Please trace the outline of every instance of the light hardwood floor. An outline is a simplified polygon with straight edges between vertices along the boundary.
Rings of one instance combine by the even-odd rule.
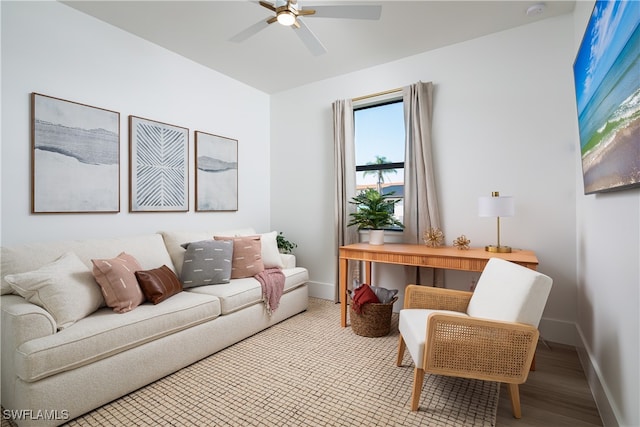
[[[498,427],[511,426],[523,427],[538,426],[563,427],[602,426],[602,422],[590,390],[576,351],[573,347],[552,343],[548,347],[540,343],[536,355],[536,370],[531,372],[526,383],[520,386],[520,392],[522,412],[522,419],[513,419],[508,389],[503,385],[500,392],[500,397],[496,423]]]

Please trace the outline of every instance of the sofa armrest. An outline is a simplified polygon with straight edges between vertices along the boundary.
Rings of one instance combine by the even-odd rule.
[[[1,326],[3,355],[6,349],[10,349],[14,350],[24,343],[31,340],[42,337],[55,334],[57,329],[57,325],[53,317],[44,309],[34,304],[30,303],[20,296],[14,295],[3,295],[0,300],[1,302]]]
[[[404,304],[403,308],[407,309],[412,308],[456,311],[466,313],[467,307],[473,294],[472,292],[416,285],[409,285],[405,287]]]
[[[427,339],[425,343],[425,355],[424,368],[427,372],[515,384],[520,384],[526,381],[536,349],[539,333],[535,327],[527,324],[492,320],[447,314],[434,313],[430,315],[427,321]]]
[[[280,254],[281,257],[283,262],[284,267],[282,268],[287,269],[295,268],[296,266],[296,259],[295,255],[291,254]]]
[[[15,408],[15,384],[17,377],[15,363],[16,350],[24,343],[38,338],[55,334],[57,329],[57,324],[51,315],[39,306],[30,303],[20,296],[14,295],[2,295],[0,299],[1,315],[1,372],[0,376],[2,403],[5,408]]]

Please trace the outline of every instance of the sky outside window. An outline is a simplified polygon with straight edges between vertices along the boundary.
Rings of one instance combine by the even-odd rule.
[[[379,106],[371,107],[354,111],[355,143],[355,149],[356,165],[365,165],[370,162],[375,162],[376,156],[385,157],[390,162],[404,162],[404,144],[405,137],[403,103],[401,101]],[[369,184],[374,186],[377,181],[375,174],[370,173],[363,178],[363,172],[358,172],[356,177],[357,185]],[[385,183],[404,182],[404,169],[398,169],[396,173],[385,174]]]

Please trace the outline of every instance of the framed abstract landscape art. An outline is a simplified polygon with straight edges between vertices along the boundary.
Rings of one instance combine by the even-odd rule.
[[[237,140],[201,132],[196,130],[195,135],[196,179],[196,211],[238,211],[238,144]]]
[[[625,189],[640,186],[640,11],[638,1],[617,1],[608,0],[596,2],[573,66],[577,107],[584,189],[585,194]]]
[[[31,97],[32,181],[31,213],[107,213],[120,211],[119,170],[120,113],[32,92]]]
[[[130,162],[129,176],[130,196],[130,204],[129,208],[131,212],[169,212],[188,211],[188,129],[134,116],[129,116]]]

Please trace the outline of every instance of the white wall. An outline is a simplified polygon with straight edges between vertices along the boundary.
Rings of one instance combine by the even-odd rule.
[[[582,177],[579,172],[576,176],[577,194],[577,234],[578,314],[577,321],[581,342],[580,350],[581,358],[605,425],[640,426],[640,420],[640,293],[640,189],[636,189],[604,194],[583,195]],[[594,2],[577,2],[575,12],[574,52],[578,51]],[[579,167],[579,156],[575,157]]]
[[[269,157],[269,96],[245,85],[57,2],[1,2],[2,13],[2,245],[10,245],[39,240],[69,239],[143,233],[169,229],[222,229],[251,226],[260,231],[268,231],[270,222],[269,199],[270,164],[263,160]],[[30,215],[30,92],[35,92],[120,112],[120,170],[121,212],[117,214]],[[128,115],[134,115],[189,128],[190,213],[128,213]],[[194,213],[194,133],[195,129],[239,140],[239,211],[230,213]]]
[[[334,213],[332,119],[331,104],[335,99],[359,96],[403,86],[420,80],[433,82],[435,87],[433,140],[435,165],[443,229],[448,243],[464,233],[475,247],[495,243],[496,235],[495,220],[477,217],[477,197],[495,191],[516,197],[516,216],[502,220],[502,243],[536,251],[540,262],[539,270],[554,277],[554,285],[541,326],[542,334],[549,340],[574,344],[576,337],[575,185],[577,138],[572,84],[573,24],[570,14],[434,51],[272,95],[272,169],[272,209],[273,227],[284,231],[303,244],[295,251],[301,264],[309,268],[315,294],[332,299],[335,280],[337,250],[332,230]],[[402,272],[387,266],[387,274],[382,270],[376,284],[403,289]],[[447,287],[467,288],[476,273],[448,272]],[[284,162],[285,153],[296,162]]]

